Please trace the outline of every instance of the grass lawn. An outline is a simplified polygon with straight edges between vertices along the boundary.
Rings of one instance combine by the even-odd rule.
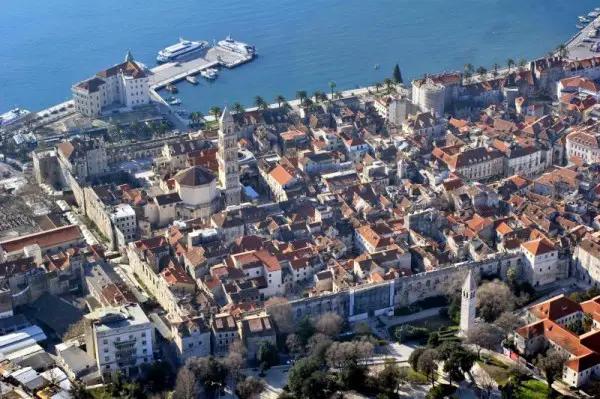
[[[520,399],[546,399],[550,393],[550,390],[547,384],[544,382],[533,379],[522,382],[518,389],[515,393],[515,398]]]
[[[492,361],[495,359],[491,359],[487,364],[479,359],[477,362],[499,385],[504,385],[508,381],[509,375],[509,370],[508,366],[496,361]]]
[[[412,367],[408,367],[408,373],[407,378],[408,382],[412,383],[421,384],[425,384],[429,382],[428,377],[423,374],[412,369]]]
[[[432,331],[437,331],[441,328],[445,328],[451,326],[453,324],[451,319],[447,317],[443,317],[438,315],[408,323],[406,323],[416,327],[425,327]]]
[[[92,395],[93,399],[111,399],[112,395],[106,391],[104,387],[100,387],[98,388],[94,388],[87,391]]]

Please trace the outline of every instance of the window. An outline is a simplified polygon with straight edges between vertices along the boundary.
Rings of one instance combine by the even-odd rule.
[[[108,353],[108,348],[104,348],[104,353]]]
[[[105,356],[104,360],[107,361],[109,361],[110,357],[109,356]]]
[[[104,345],[108,344],[108,340],[106,339],[104,339],[103,342],[103,344],[106,344]]]
[[[144,341],[146,340],[142,341],[142,345],[146,345],[146,341]]]

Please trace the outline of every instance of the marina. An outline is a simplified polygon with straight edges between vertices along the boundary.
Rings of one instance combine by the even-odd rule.
[[[151,90],[155,91],[176,83],[185,79],[189,76],[198,74],[210,69],[221,66],[228,68],[233,68],[252,60],[255,55],[254,51],[246,53],[234,51],[234,48],[228,49],[224,48],[219,45],[215,45],[206,51],[205,55],[183,61],[168,62],[150,69],[149,83]]]

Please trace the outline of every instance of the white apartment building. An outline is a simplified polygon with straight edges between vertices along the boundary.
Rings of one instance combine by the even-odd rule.
[[[135,61],[129,52],[124,62],[99,72],[93,77],[73,85],[72,90],[76,110],[87,117],[96,117],[101,116],[104,108],[111,106],[129,109],[150,103],[149,86],[149,79],[143,65]]]
[[[566,142],[567,160],[574,156],[581,158],[588,164],[596,163],[600,161],[600,147],[597,136],[583,131],[577,131],[569,134],[566,138]]]
[[[86,340],[87,352],[96,359],[98,369],[106,379],[112,378],[118,370],[128,377],[137,375],[142,364],[153,362],[153,325],[138,304],[128,304],[120,307],[107,307],[101,308],[85,316],[86,322]]]
[[[558,252],[552,243],[542,238],[527,242],[521,244],[521,250],[524,255],[524,271],[527,278],[534,287],[541,286],[554,282],[560,277],[560,273],[558,257]]]
[[[136,236],[137,226],[137,221],[135,212],[131,205],[127,204],[118,204],[113,208],[113,212],[109,215],[114,227],[120,231],[123,235],[126,242],[133,240]]]

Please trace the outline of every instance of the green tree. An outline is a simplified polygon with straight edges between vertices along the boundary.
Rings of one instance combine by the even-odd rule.
[[[250,377],[237,384],[235,392],[239,399],[258,399],[260,395],[266,388],[266,383],[262,380],[252,377]]]
[[[487,72],[488,72],[486,68],[482,66],[481,66],[477,68],[477,72],[479,76],[480,74],[480,80],[482,81],[486,78]]]
[[[380,371],[377,377],[377,385],[379,388],[381,390],[390,397],[396,397],[399,385],[406,381],[408,376],[407,369],[405,366],[402,370],[399,366],[394,363],[387,363],[381,373]]]
[[[464,71],[470,73],[472,75],[475,71],[475,67],[470,63],[466,63],[464,67]]]
[[[432,332],[429,336],[427,344],[429,347],[434,348],[438,346],[440,341],[439,336],[440,335],[436,332]]]
[[[317,371],[312,374],[303,382],[300,397],[303,399],[329,399],[336,389],[337,388],[333,382],[328,376],[327,374],[321,371]]]
[[[392,75],[392,80],[393,78],[394,83],[398,84],[402,84],[403,82],[403,80],[399,65],[400,64],[396,64],[394,67]]]
[[[221,108],[217,107],[218,106],[214,106],[210,108],[209,113],[209,114],[213,116],[215,120],[218,120],[222,112]]]
[[[242,114],[245,112],[245,108],[243,106],[240,102],[235,102],[232,106],[233,111],[237,114]]]
[[[303,384],[311,375],[321,369],[323,365],[323,363],[312,357],[308,357],[300,360],[290,369],[288,381],[288,386],[291,392],[297,396],[301,396]]]
[[[511,68],[515,66],[516,64],[514,59],[512,58],[508,58],[507,63],[508,71],[509,75],[511,71]]]
[[[211,356],[207,357],[195,358],[188,359],[185,367],[189,368],[194,374],[197,381],[203,385],[205,390],[209,392],[213,392],[224,386],[229,373],[227,367],[222,361]]]
[[[78,381],[74,381],[73,383],[72,381],[71,387],[69,391],[69,393],[73,399],[92,399],[93,395],[87,391],[85,385]]]
[[[336,87],[336,83],[334,81],[330,81],[329,84],[329,86],[331,94],[331,98],[333,101],[334,95],[334,91]]]
[[[254,105],[260,110],[264,110],[268,109],[268,105],[264,99],[260,96],[256,96],[254,100]]]
[[[306,91],[302,90],[296,92],[296,99],[300,100],[300,104],[304,106],[304,102],[308,99],[308,95]]]
[[[518,65],[520,70],[523,71],[527,65],[527,60],[523,59],[525,58],[520,58],[519,61],[519,65]]]
[[[567,58],[569,54],[569,52],[568,47],[564,44],[559,44],[556,48],[558,55],[562,58]]]
[[[284,96],[280,94],[275,97],[275,101],[277,102],[279,108],[281,108],[281,104],[285,102],[286,101]]]
[[[296,333],[300,339],[303,345],[306,345],[311,336],[315,334],[315,329],[311,319],[307,316],[299,322],[296,329]]]
[[[432,385],[435,385],[435,373],[437,369],[437,353],[435,349],[426,349],[419,357],[417,364],[417,369],[421,372],[429,377]]]
[[[492,74],[494,79],[496,79],[497,78],[499,74],[498,69],[499,71],[500,65],[498,63],[494,63],[492,66]]]
[[[383,85],[379,82],[375,82],[373,85],[375,88],[377,93],[378,93],[382,86]]]
[[[410,355],[408,361],[408,362],[414,370],[418,370],[418,361],[420,357],[427,349],[425,348],[416,348]]]
[[[383,82],[383,83],[386,87],[388,94],[391,93],[392,88],[394,84],[393,80],[389,78],[385,78]]]
[[[565,354],[557,351],[551,348],[544,356],[540,355],[536,360],[535,364],[544,374],[549,387],[552,391],[552,386],[554,382],[562,376],[564,366],[569,357]]]
[[[260,345],[257,354],[257,359],[263,371],[268,369],[278,364],[279,360],[278,352],[276,346],[272,342],[268,341],[263,341]]]

